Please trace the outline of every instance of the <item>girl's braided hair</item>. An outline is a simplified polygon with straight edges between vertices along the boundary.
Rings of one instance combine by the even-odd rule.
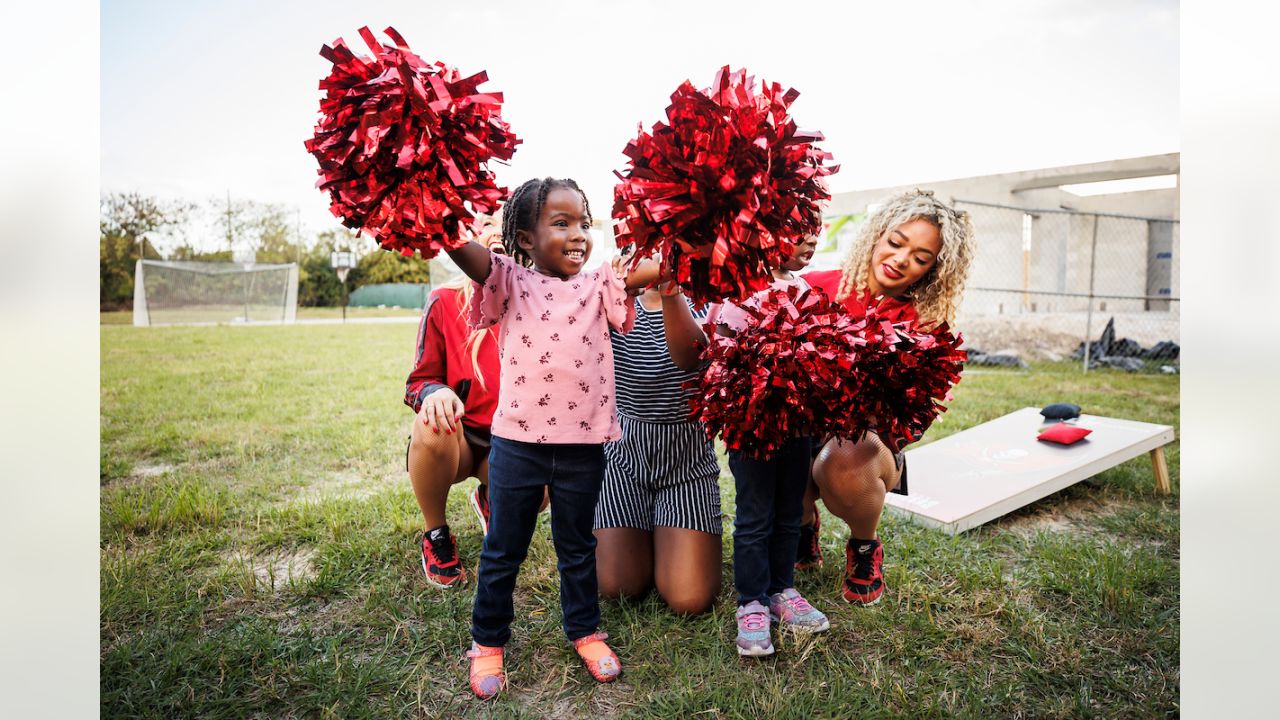
[[[531,267],[533,263],[531,256],[517,242],[517,231],[532,232],[550,191],[559,188],[566,188],[578,192],[582,197],[588,221],[592,220],[591,210],[586,196],[574,180],[566,178],[548,178],[528,180],[515,190],[505,204],[502,213],[502,241],[508,255],[525,267]]]

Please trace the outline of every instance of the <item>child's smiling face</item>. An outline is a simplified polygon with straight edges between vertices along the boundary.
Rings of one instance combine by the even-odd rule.
[[[592,243],[590,232],[590,222],[583,196],[572,188],[556,187],[548,193],[534,228],[530,231],[519,231],[518,243],[532,258],[535,271],[560,278],[567,278],[578,274],[591,253]]]

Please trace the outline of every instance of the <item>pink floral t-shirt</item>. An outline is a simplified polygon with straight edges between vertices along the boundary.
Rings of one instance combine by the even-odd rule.
[[[505,439],[534,443],[593,444],[609,442],[621,437],[615,409],[614,364],[609,329],[628,333],[634,324],[635,310],[624,284],[608,264],[563,280],[538,273],[503,255],[493,255],[489,277],[482,283],[475,283],[469,319],[472,327],[481,330],[501,321],[498,344],[501,369],[497,409],[492,422],[492,433]]]

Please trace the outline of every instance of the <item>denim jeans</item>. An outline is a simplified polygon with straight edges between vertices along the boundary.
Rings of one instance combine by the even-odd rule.
[[[489,459],[489,481],[490,523],[480,558],[471,632],[474,641],[484,646],[504,646],[510,638],[510,624],[514,616],[513,594],[519,569],[527,555],[545,488],[549,486],[552,536],[557,558],[564,632],[571,641],[595,633],[600,621],[593,527],[594,513],[604,474],[603,446],[599,444],[532,444],[493,436]]]
[[[802,504],[810,466],[810,437],[789,439],[769,460],[756,460],[737,451],[730,451],[728,457],[736,488],[736,508],[734,537],[734,579],[740,606],[755,600],[768,605],[768,596],[793,586],[795,562],[802,516]]]

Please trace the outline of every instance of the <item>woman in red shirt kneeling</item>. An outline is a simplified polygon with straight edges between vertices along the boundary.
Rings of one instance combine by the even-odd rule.
[[[500,369],[496,341],[498,325],[473,333],[466,323],[474,284],[462,273],[458,278],[434,290],[428,298],[418,332],[414,366],[407,380],[404,402],[417,413],[412,425],[406,463],[415,495],[425,522],[421,548],[423,569],[428,583],[445,589],[465,580],[466,573],[457,551],[456,541],[445,520],[445,508],[450,486],[475,476],[480,483],[468,496],[480,522],[482,533],[487,533],[489,511],[487,487],[490,428],[496,407]],[[480,241],[496,252],[503,252],[498,220],[481,231]]]
[[[893,197],[867,220],[839,270],[809,272],[803,277],[860,317],[870,301],[878,301],[880,312],[894,319],[918,318],[924,326],[953,321],[974,252],[973,228],[967,213],[956,210],[936,199],[931,191],[916,190]],[[875,432],[857,440],[835,437],[815,445],[815,459],[805,500],[797,567],[804,568],[821,562],[815,501],[819,496],[829,511],[849,525],[850,535],[846,547],[846,568],[843,597],[851,603],[867,605],[877,602],[883,594],[883,550],[876,532],[888,491],[906,494],[906,471],[904,454],[892,452]]]

